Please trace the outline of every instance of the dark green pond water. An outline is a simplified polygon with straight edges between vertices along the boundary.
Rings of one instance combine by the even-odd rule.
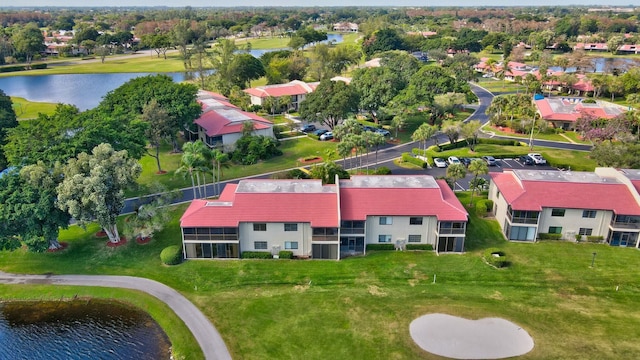
[[[22,302],[0,303],[0,360],[26,359],[30,360],[45,359],[62,359],[66,360],[85,359],[169,359],[171,345],[165,333],[155,321],[147,314],[134,308],[128,307],[118,303],[95,300],[78,300],[57,302]]]

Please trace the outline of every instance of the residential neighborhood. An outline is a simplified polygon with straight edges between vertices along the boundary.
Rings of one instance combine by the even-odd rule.
[[[635,359],[640,352],[637,267],[640,261],[640,8],[630,5],[464,5],[433,6],[396,4],[261,6],[184,4],[77,6],[71,3],[58,6],[0,6],[0,339],[0,353],[13,358],[50,358],[297,359],[416,359],[428,358]]]

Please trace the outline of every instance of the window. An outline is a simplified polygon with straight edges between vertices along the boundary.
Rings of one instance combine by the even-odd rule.
[[[549,229],[548,233],[553,234],[561,234],[562,232],[562,227],[552,226],[550,226]]]
[[[565,213],[565,209],[552,209],[552,211],[551,216],[558,217],[564,217]]]
[[[423,218],[421,217],[410,217],[409,221],[410,223],[410,225],[422,225],[423,223]]]
[[[381,243],[384,243],[391,242],[391,235],[379,235],[379,239],[377,240]]]
[[[380,217],[379,220],[379,224],[382,225],[392,225],[393,223],[393,218],[391,217]]]
[[[285,243],[285,249],[292,250],[298,249],[298,242],[292,242],[288,241],[286,242]]]
[[[265,250],[268,248],[268,244],[267,241],[255,241],[254,244],[254,249],[259,250]]]
[[[285,223],[284,226],[284,230],[285,232],[290,231],[298,231],[298,224],[296,223]]]
[[[421,242],[421,235],[409,235],[408,238],[408,242],[411,243],[417,243]]]
[[[583,235],[590,236],[592,235],[592,228],[580,228],[579,231],[579,235]]]
[[[594,210],[583,210],[582,218],[595,218],[596,216],[596,211]]]
[[[254,223],[253,226],[253,230],[256,231],[266,231],[266,223]]]

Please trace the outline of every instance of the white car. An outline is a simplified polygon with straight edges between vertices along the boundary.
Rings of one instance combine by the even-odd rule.
[[[439,158],[434,158],[433,161],[434,161],[434,165],[438,168],[445,168],[447,167],[447,163],[443,159]]]
[[[319,139],[322,141],[327,141],[333,139],[334,137],[332,132],[326,132],[321,135],[320,135]]]
[[[529,153],[528,156],[533,159],[534,163],[537,165],[543,165],[547,163],[546,159],[545,159],[538,153]]]
[[[450,156],[448,159],[448,161],[449,165],[458,164],[462,163],[461,162],[456,156]]]

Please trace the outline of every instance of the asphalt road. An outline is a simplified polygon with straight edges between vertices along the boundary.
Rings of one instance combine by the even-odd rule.
[[[73,275],[19,275],[0,272],[0,283],[7,284],[38,284],[113,287],[140,290],[147,293],[166,303],[184,322],[197,340],[204,354],[206,359],[225,360],[232,358],[222,338],[217,330],[203,313],[187,299],[175,290],[165,285],[155,281],[139,277],[119,276]]]

